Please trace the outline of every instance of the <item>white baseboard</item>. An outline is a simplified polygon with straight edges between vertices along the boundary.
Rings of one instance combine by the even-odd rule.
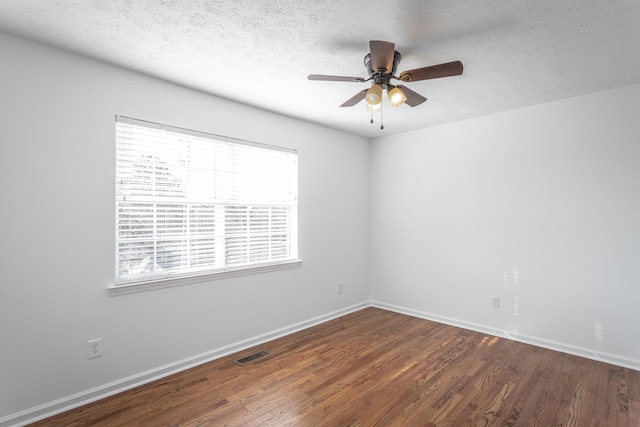
[[[524,334],[517,334],[461,320],[437,315],[416,310],[376,301],[372,301],[370,306],[436,322],[512,340],[556,351],[607,363],[639,371],[640,371],[640,360],[617,355],[545,339]]]
[[[371,306],[369,300],[342,309],[241,341],[213,350],[122,379],[51,402],[0,418],[0,427],[16,427],[23,426],[113,395],[153,381],[220,358],[269,341],[291,334],[365,308]]]

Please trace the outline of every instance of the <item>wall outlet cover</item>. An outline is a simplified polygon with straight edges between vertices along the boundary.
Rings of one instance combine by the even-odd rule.
[[[96,358],[102,356],[101,338],[90,340],[87,343],[87,355],[88,359]]]

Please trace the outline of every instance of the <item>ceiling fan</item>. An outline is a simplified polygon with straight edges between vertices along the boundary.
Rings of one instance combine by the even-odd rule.
[[[343,103],[339,107],[352,107],[365,98],[370,110],[380,109],[382,105],[382,90],[387,90],[389,100],[392,106],[396,107],[405,103],[411,107],[415,107],[425,102],[426,98],[403,85],[393,85],[390,80],[399,80],[404,83],[460,75],[463,71],[463,66],[460,61],[456,61],[404,71],[396,77],[397,67],[401,59],[401,54],[395,50],[394,43],[383,41],[373,40],[369,42],[370,52],[364,58],[364,64],[370,78],[310,74],[308,80],[351,82],[373,82],[371,88],[362,90],[354,96]]]

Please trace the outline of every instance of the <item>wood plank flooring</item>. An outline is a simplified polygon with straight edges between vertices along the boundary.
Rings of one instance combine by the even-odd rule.
[[[611,427],[640,426],[640,372],[374,308],[362,310],[231,356],[220,359],[34,424],[33,426],[412,426],[542,426]],[[241,367],[234,360],[259,350],[266,350],[272,355]]]

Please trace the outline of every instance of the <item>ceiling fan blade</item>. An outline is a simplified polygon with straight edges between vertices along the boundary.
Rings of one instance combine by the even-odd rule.
[[[328,75],[309,74],[308,80],[327,81],[353,82],[364,82],[365,80],[364,78],[358,77],[336,76]]]
[[[343,103],[340,107],[350,107],[355,105],[365,98],[368,89],[364,89],[348,100]]]
[[[454,61],[452,62],[405,71],[400,73],[399,79],[405,82],[410,82],[452,76],[461,75],[463,71],[463,64],[459,61]]]
[[[391,73],[392,72],[395,47],[394,43],[383,41],[372,40],[370,43],[370,51],[371,65],[374,72],[380,72],[383,74]]]
[[[410,107],[414,107],[420,105],[428,99],[419,94],[402,85],[398,85],[397,87],[403,92],[407,99],[406,98],[405,104],[409,105]]]

